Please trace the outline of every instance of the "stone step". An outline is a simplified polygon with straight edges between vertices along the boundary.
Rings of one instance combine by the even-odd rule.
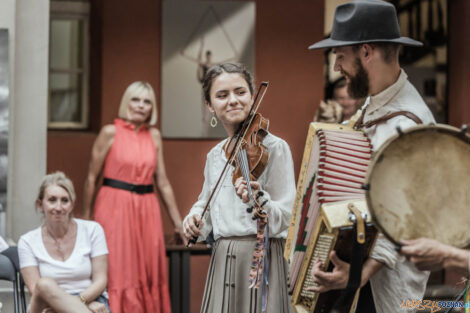
[[[10,287],[5,287],[0,287],[0,312],[3,313],[13,313],[14,311],[14,304],[13,289]]]
[[[11,282],[7,281],[0,280],[0,313],[14,313],[14,299],[13,286]],[[26,288],[25,292],[26,300],[26,305],[28,305],[29,298],[29,294]],[[21,304],[19,304],[20,306],[20,312],[21,310]]]

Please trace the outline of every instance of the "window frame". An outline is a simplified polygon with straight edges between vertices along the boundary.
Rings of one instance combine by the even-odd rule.
[[[49,33],[49,60],[48,83],[48,129],[85,129],[89,128],[89,92],[90,70],[89,60],[90,56],[90,2],[68,1],[51,1],[50,4],[50,26],[53,20],[77,20],[82,21],[83,25],[82,44],[82,51],[78,52],[82,55],[82,70],[70,69],[51,68],[51,64],[50,60],[51,56],[51,27]],[[79,103],[81,111],[80,122],[68,121],[50,121],[50,112],[51,108],[50,97],[51,93],[50,84],[51,74],[82,74],[81,85],[81,102]]]

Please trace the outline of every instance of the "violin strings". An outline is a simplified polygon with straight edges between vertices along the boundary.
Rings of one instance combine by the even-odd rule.
[[[242,149],[238,155],[238,160],[242,174],[244,178],[247,183],[248,195],[254,206],[255,202],[250,184],[250,180],[249,167],[246,151],[246,150]]]

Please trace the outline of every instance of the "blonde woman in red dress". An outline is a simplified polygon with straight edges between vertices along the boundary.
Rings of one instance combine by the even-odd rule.
[[[166,175],[163,158],[161,134],[155,127],[157,116],[155,94],[150,84],[143,82],[133,82],[123,94],[118,116],[113,125],[107,125],[103,127],[93,146],[89,171],[85,185],[84,214],[86,218],[91,216],[92,199],[97,191],[94,207],[94,219],[103,226],[108,244],[109,252],[108,290],[110,306],[113,313],[167,313],[171,312],[163,231],[159,202],[156,196],[154,185],[158,188],[177,232],[184,238],[181,225],[181,220],[172,188]],[[97,190],[97,184],[101,173],[103,178],[102,187]]]

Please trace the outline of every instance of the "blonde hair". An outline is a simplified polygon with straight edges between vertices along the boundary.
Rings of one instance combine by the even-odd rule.
[[[152,104],[152,110],[150,115],[146,123],[152,126],[156,125],[157,120],[157,116],[156,99],[154,91],[151,85],[147,82],[140,81],[136,81],[129,85],[124,93],[122,97],[121,102],[118,113],[119,118],[128,119],[128,110],[129,104],[132,98],[136,96],[140,96],[146,91],[149,93]]]
[[[54,185],[61,187],[67,191],[73,205],[75,202],[76,196],[73,184],[71,180],[61,171],[56,172],[52,173],[45,176],[44,177],[40,186],[36,202],[37,203],[43,200],[47,187]]]

